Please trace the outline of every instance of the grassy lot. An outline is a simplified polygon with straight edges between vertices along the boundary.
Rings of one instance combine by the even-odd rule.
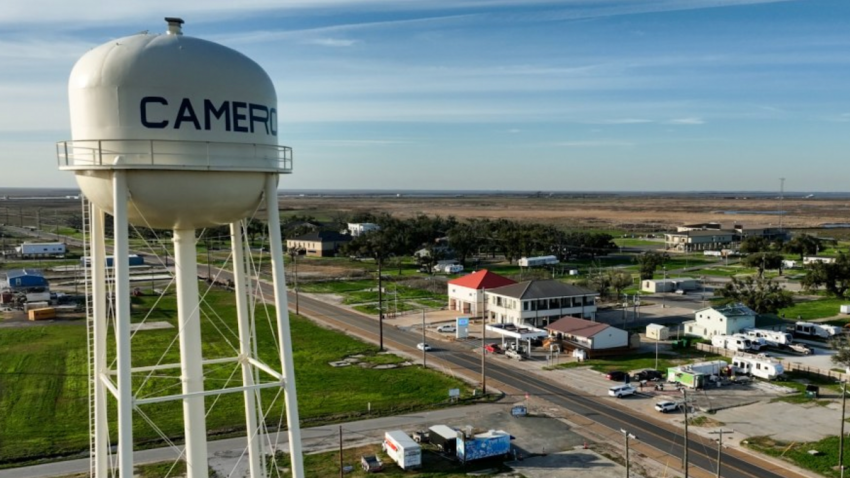
[[[353,292],[362,291],[366,289],[377,288],[377,283],[373,280],[356,280],[352,281],[344,281],[304,283],[299,284],[299,290],[308,293],[320,293],[343,294]]]
[[[630,238],[616,238],[612,241],[619,247],[629,247],[652,246],[656,246],[660,248],[664,247],[665,244],[663,240],[636,239]]]
[[[850,299],[823,298],[821,299],[801,301],[788,308],[782,309],[778,312],[788,318],[797,318],[798,316],[803,320],[810,320],[838,316],[840,312],[840,305],[846,304],[850,303]]]
[[[627,371],[635,371],[643,369],[655,369],[655,353],[643,353],[603,359],[594,359],[581,362],[572,362],[558,365],[557,368],[573,368],[589,366],[594,370],[605,373],[616,370]],[[694,350],[682,351],[677,357],[666,354],[658,354],[658,370],[665,371],[670,367],[697,361],[724,360],[723,356],[708,354]]]
[[[445,459],[427,445],[422,450],[422,466],[419,470],[407,471],[403,470],[385,454],[383,453],[379,444],[375,444],[343,450],[343,464],[353,466],[354,470],[345,476],[353,478],[364,478],[372,475],[364,472],[360,467],[360,457],[364,455],[377,455],[384,465],[384,469],[377,476],[390,477],[431,478],[460,478],[467,477],[471,473],[485,470],[506,471],[511,469],[502,464],[502,459],[498,458],[477,461],[464,465]],[[304,460],[305,472],[308,477],[333,477],[339,475],[339,451],[305,455]],[[280,477],[288,477],[292,475],[285,470],[289,467],[289,454],[278,453],[274,459],[281,472]]]
[[[744,443],[750,448],[768,455],[786,460],[801,467],[828,477],[840,477],[839,471],[834,468],[838,462],[839,437],[835,436],[828,437],[816,442],[793,442],[793,443],[778,441],[766,436],[748,438]],[[845,440],[844,447],[845,458],[850,451],[850,440]],[[816,456],[808,453],[811,449],[819,452]]]
[[[85,328],[77,325],[54,325],[16,329],[0,329],[0,464],[25,461],[45,456],[59,456],[77,453],[88,446],[87,358]],[[381,370],[358,367],[332,368],[327,363],[357,353],[366,354],[365,361],[375,363],[397,360],[377,355],[377,347],[360,342],[345,335],[322,328],[303,318],[292,316],[292,334],[300,413],[304,426],[365,415],[370,403],[373,415],[394,414],[404,410],[421,410],[444,404],[448,388],[461,388],[468,397],[471,392],[460,381],[415,367]],[[236,342],[233,296],[224,292],[212,291],[207,297],[202,324],[205,359],[236,355],[231,346]],[[244,419],[241,394],[230,394],[219,398],[209,397],[206,402],[209,413],[207,423],[210,434],[232,434]],[[133,337],[134,366],[154,365],[176,334],[176,329],[141,331]],[[141,409],[170,437],[182,436],[182,410],[179,402],[144,405]],[[258,311],[258,346],[262,359],[273,366],[277,362],[276,343],[262,311]],[[143,374],[133,378],[140,398],[161,389],[174,390],[178,371],[173,374],[162,373],[142,386]],[[229,364],[205,368],[207,384],[225,385],[231,376],[240,377],[237,367]],[[175,296],[168,296],[158,304],[149,320],[161,320],[176,324]],[[268,421],[276,425],[283,414],[282,397],[275,401],[275,390],[265,390],[262,403],[269,409]],[[135,417],[137,445],[158,444],[159,437],[137,413]],[[134,321],[138,322],[155,298],[145,296],[134,303]],[[163,363],[178,362],[178,353],[175,344]]]

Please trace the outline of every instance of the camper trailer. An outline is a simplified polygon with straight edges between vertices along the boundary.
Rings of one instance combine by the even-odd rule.
[[[792,343],[793,338],[790,334],[786,332],[757,329],[747,329],[744,334],[752,340],[755,339],[762,339],[766,345],[774,347],[784,347],[788,346]]]
[[[523,257],[518,260],[518,265],[521,267],[539,267],[543,266],[559,264],[560,262],[556,256],[550,256],[527,257]]]
[[[731,368],[734,373],[750,375],[767,380],[773,380],[784,373],[784,366],[778,361],[762,354],[755,355],[751,354],[741,354],[733,357]]]
[[[794,329],[795,334],[802,337],[811,338],[828,339],[840,333],[842,328],[826,324],[806,322],[796,322]]]
[[[734,351],[748,351],[753,348],[752,343],[748,338],[740,336],[717,335],[712,337],[712,346]]]

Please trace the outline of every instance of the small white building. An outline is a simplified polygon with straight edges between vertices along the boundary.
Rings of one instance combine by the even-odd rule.
[[[450,310],[456,311],[476,317],[483,314],[484,295],[484,291],[498,288],[517,283],[510,279],[488,271],[485,269],[448,281],[448,305]]]
[[[836,257],[818,256],[806,256],[803,260],[803,264],[806,265],[811,264],[816,262],[829,263],[836,263]]]
[[[545,328],[550,335],[579,348],[590,351],[623,348],[629,348],[629,335],[627,331],[606,324],[573,317],[564,317],[554,322]]]
[[[669,329],[665,326],[658,324],[650,324],[647,325],[645,334],[648,339],[652,339],[657,341],[669,339]]]
[[[44,257],[61,256],[66,254],[66,245],[63,243],[24,243],[17,247],[16,248],[16,252],[22,257]]]
[[[367,232],[379,230],[381,228],[377,224],[371,223],[347,223],[348,230],[349,234],[353,237],[357,237]]]
[[[696,279],[690,278],[676,278],[672,279],[643,280],[641,284],[641,288],[643,292],[655,293],[664,292],[674,292],[678,290],[690,291],[698,289],[699,283]]]
[[[519,327],[528,325],[539,328],[549,324],[565,316],[588,318],[596,318],[596,298],[599,294],[593,290],[571,285],[555,280],[532,280],[485,291],[487,321],[498,323],[511,323]]]
[[[795,260],[782,260],[782,268],[785,269],[794,269],[799,267],[799,261]]]
[[[684,334],[709,339],[717,335],[732,335],[738,333],[743,333],[746,329],[755,328],[756,312],[741,304],[730,304],[720,307],[710,307],[695,311],[695,320],[684,322]]]

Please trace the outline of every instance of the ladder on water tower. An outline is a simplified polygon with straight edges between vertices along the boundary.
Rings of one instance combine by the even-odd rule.
[[[94,326],[93,303],[91,281],[91,267],[86,267],[86,263],[84,259],[81,263],[83,270],[86,322],[88,365],[88,386],[90,445],[89,451],[90,461],[90,476],[95,476],[95,387],[97,378],[94,372]],[[83,245],[83,257],[91,259],[89,250],[90,222],[90,202],[81,194],[81,208],[82,214],[81,218]]]

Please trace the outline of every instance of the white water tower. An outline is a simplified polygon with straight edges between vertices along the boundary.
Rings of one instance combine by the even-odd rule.
[[[74,66],[69,82],[72,140],[56,145],[61,170],[73,171],[83,193],[90,202],[91,231],[93,360],[94,434],[92,471],[97,478],[110,476],[109,395],[115,397],[118,421],[117,468],[121,476],[133,476],[133,411],[147,404],[171,400],[182,400],[186,443],[183,454],[190,478],[208,477],[205,404],[206,396],[235,392],[244,394],[250,477],[266,476],[260,432],[263,418],[258,402],[259,389],[276,387],[284,392],[293,477],[304,477],[277,199],[278,175],[292,172],[291,148],[278,145],[277,100],[273,84],[262,68],[245,56],[222,45],[182,35],[182,19],[167,18],[168,31],[164,34],[141,33],[111,41],[87,52]],[[133,368],[131,347],[128,225],[173,230],[178,308],[180,363]],[[205,360],[202,354],[196,252],[196,229],[230,224],[235,289],[238,313],[238,356]],[[249,322],[247,265],[243,239],[245,220],[264,203],[267,209],[280,359],[280,372],[261,362],[253,349],[257,338]],[[115,368],[107,361],[108,323],[104,212],[114,217]],[[139,398],[133,386],[134,375],[179,367],[182,393]],[[242,386],[205,390],[204,367],[229,362],[241,366]],[[255,381],[256,373],[273,377],[272,382]]]

